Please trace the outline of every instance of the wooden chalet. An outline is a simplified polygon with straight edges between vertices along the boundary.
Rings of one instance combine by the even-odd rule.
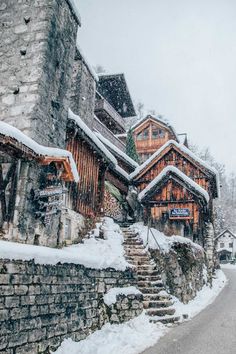
[[[105,176],[108,168],[115,168],[117,162],[114,157],[96,136],[87,126],[80,117],[69,111],[69,116],[67,130],[67,148],[73,155],[77,168],[80,172],[80,180],[77,184],[73,183],[68,185],[69,193],[66,205],[75,211],[80,213],[84,216],[89,217],[93,217],[101,215],[103,210],[103,203],[105,183]]]
[[[38,237],[35,230],[41,227],[42,235],[46,228],[50,228],[51,217],[59,215],[60,209],[60,202],[63,192],[62,183],[76,181],[79,179],[75,164],[71,154],[67,151],[60,149],[51,148],[40,145],[17,129],[3,122],[0,122],[0,237],[5,238],[5,233],[8,239],[14,240],[19,239],[23,240],[27,239],[27,243],[36,243],[35,238]],[[56,243],[56,235],[53,241],[53,230],[49,230],[52,238],[51,244]],[[28,216],[28,221],[26,224],[24,216]],[[42,243],[47,244],[43,240]]]
[[[167,123],[160,118],[155,117],[151,115],[149,115],[144,118],[136,123],[130,128],[133,130],[133,134],[135,142],[137,152],[139,155],[141,161],[145,161],[155,152],[169,140],[174,140],[179,143],[178,137],[171,125]]]
[[[163,224],[163,220],[168,220],[167,225],[170,225],[174,219],[183,221],[184,228],[191,223],[190,229],[193,236],[197,234],[197,230],[202,230],[202,225],[204,221],[212,222],[213,214],[213,199],[218,197],[218,185],[219,185],[217,173],[214,169],[192,153],[189,149],[173,140],[167,142],[141,165],[129,176],[132,182],[138,189],[140,193],[148,188],[155,180],[155,188],[157,188],[158,177],[168,168],[175,168],[187,178],[197,185],[209,195],[208,207],[203,210],[190,189],[187,194],[183,193],[186,187],[182,182],[174,183],[171,174],[166,174],[161,183],[162,187],[165,180],[165,185],[160,192],[159,186],[158,191],[156,196],[150,200],[151,214],[153,222]],[[171,209],[178,209],[175,216]],[[184,216],[179,216],[182,212],[187,214]],[[168,234],[172,232],[170,228],[166,233]],[[147,199],[145,199],[145,205],[148,205]],[[155,199],[156,197],[159,203],[155,203]],[[169,178],[170,180],[167,184],[166,179]],[[184,233],[189,235],[189,230]]]
[[[165,232],[166,235],[180,234],[184,236],[193,238],[194,241],[200,241],[203,239],[204,221],[207,221],[209,196],[207,192],[195,182],[184,174],[177,167],[169,166],[164,168],[162,172],[149,183],[139,194],[138,199],[145,207],[145,219],[151,219],[152,223],[160,230]]]

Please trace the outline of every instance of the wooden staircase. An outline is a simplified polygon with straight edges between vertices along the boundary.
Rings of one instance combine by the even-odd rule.
[[[179,321],[179,317],[175,316],[175,309],[172,307],[173,303],[170,296],[165,290],[160,273],[157,268],[149,253],[145,248],[142,241],[138,237],[130,228],[128,224],[123,224],[121,228],[124,238],[124,247],[127,261],[131,264],[135,266],[138,277],[138,289],[143,293],[144,299],[143,303],[147,313],[150,317],[150,322],[175,323]]]

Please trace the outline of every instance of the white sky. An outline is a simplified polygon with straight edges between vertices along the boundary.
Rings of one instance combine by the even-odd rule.
[[[236,0],[79,0],[80,11],[82,19],[82,26],[79,32],[79,42],[89,61],[93,65],[101,64],[108,72],[124,72],[134,101],[142,101],[147,109],[153,109],[162,114],[170,121],[179,133],[187,132],[190,140],[203,147],[208,145],[212,153],[219,162],[225,163],[229,172],[236,169],[236,26]]]

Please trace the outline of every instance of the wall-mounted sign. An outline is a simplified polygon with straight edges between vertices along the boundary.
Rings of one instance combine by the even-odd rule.
[[[175,209],[171,209],[169,213],[170,217],[189,217],[190,215],[190,210],[187,208],[173,208]]]

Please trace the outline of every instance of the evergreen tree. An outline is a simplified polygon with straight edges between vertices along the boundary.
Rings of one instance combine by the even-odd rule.
[[[127,132],[126,149],[126,154],[130,157],[135,161],[138,163],[140,162],[138,154],[136,150],[135,141],[134,141],[132,129],[129,129],[128,134]]]

